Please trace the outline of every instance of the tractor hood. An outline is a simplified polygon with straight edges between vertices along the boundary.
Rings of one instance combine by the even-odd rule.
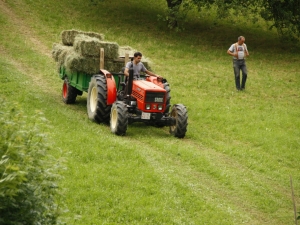
[[[145,90],[150,91],[157,91],[162,92],[160,91],[164,92],[165,90],[159,86],[151,82],[144,80],[134,80],[133,83],[133,90],[139,92],[142,90],[147,91]]]

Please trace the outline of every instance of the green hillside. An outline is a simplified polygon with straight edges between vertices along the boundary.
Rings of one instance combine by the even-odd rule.
[[[268,29],[264,23],[252,24],[242,19],[235,21],[214,21],[207,12],[200,18],[190,14],[182,32],[168,31],[163,21],[157,19],[157,15],[163,15],[166,5],[165,0],[136,1],[132,0],[120,1],[114,0],[100,2],[96,5],[84,0],[0,0],[0,98],[12,103],[18,103],[27,115],[33,115],[36,110],[42,111],[52,129],[45,130],[53,149],[52,156],[65,158],[67,169],[60,172],[65,178],[59,183],[65,197],[57,199],[68,208],[61,218],[68,224],[217,224],[228,225],[295,224],[290,182],[293,177],[296,206],[300,209],[300,108],[300,50],[296,45],[279,43],[276,32]],[[178,139],[170,136],[168,127],[158,128],[139,123],[129,125],[126,137],[113,136],[108,125],[94,123],[88,120],[86,108],[87,93],[77,97],[76,104],[65,105],[61,99],[62,80],[58,76],[56,64],[51,56],[52,44],[61,41],[60,32],[69,29],[98,32],[105,35],[105,40],[117,42],[120,46],[130,46],[142,52],[152,63],[152,70],[167,79],[171,88],[171,104],[182,103],[188,108],[188,130],[185,139]],[[225,52],[240,34],[245,36],[250,55],[247,60],[248,79],[245,91],[238,93],[235,89],[231,57]]]

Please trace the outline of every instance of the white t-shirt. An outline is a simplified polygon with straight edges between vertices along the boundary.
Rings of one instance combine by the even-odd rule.
[[[236,43],[234,44],[232,44],[229,49],[230,52],[235,53],[236,53],[237,50],[238,53],[238,59],[243,59],[245,58],[245,52],[248,52],[246,44],[239,45]],[[237,59],[234,55],[233,57],[235,59]]]

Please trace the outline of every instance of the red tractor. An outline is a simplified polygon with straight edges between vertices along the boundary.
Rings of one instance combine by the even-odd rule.
[[[187,108],[181,104],[176,104],[171,107],[170,102],[170,89],[166,79],[149,76],[143,76],[137,80],[133,80],[133,71],[130,67],[128,81],[123,72],[113,74],[104,69],[100,69],[99,74],[92,75],[82,72],[70,72],[64,66],[60,66],[60,78],[64,81],[62,91],[62,99],[67,105],[75,102],[77,95],[82,95],[83,91],[88,92],[87,103],[87,110],[89,119],[98,123],[110,123],[110,127],[112,132],[118,135],[125,135],[126,133],[128,124],[135,122],[142,122],[159,127],[169,126],[171,134],[179,138],[183,138],[186,134],[188,122]]]

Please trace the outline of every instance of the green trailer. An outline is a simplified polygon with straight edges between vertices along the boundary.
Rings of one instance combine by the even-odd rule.
[[[88,93],[89,84],[91,80],[91,78],[96,75],[93,75],[82,72],[67,72],[67,71],[62,65],[59,72],[59,76],[63,81],[64,79],[62,90],[62,97],[63,101],[67,104],[71,104],[75,103],[75,102],[77,95],[82,96],[83,92],[87,92]],[[117,91],[119,91],[121,87],[120,84],[124,82],[125,81],[125,77],[123,73],[118,72],[120,73],[114,72],[116,73],[112,73],[114,80],[116,84]],[[99,73],[100,75],[100,70]]]

